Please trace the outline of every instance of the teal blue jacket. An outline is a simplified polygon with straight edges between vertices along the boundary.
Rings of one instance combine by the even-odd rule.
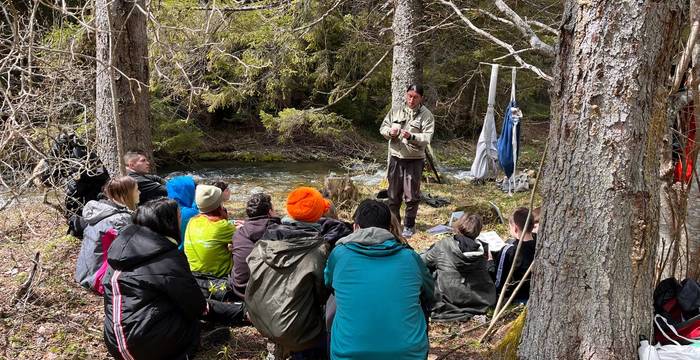
[[[331,327],[331,358],[360,360],[385,359],[403,360],[407,359],[426,360],[429,347],[426,318],[422,307],[430,308],[433,296],[434,285],[433,280],[421,259],[412,249],[396,241],[390,232],[379,228],[366,228],[357,231],[339,241],[329,257],[324,273],[325,283],[335,294],[337,310]]]

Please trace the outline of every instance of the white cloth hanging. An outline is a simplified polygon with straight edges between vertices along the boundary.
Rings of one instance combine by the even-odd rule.
[[[487,107],[487,110],[482,128],[476,148],[476,154],[471,169],[471,174],[475,180],[492,179],[496,177],[498,171],[497,158],[497,138],[495,122],[495,112],[494,108],[495,104],[496,90],[499,66],[495,64],[492,65]]]

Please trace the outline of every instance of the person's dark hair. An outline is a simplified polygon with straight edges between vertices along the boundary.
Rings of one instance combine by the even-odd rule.
[[[521,207],[516,209],[513,213],[510,221],[514,223],[520,230],[526,233],[532,232],[534,225],[534,219],[530,219],[527,229],[525,229],[525,223],[526,225],[529,210],[525,207]]]
[[[357,224],[360,228],[377,227],[389,230],[391,225],[391,212],[389,208],[385,203],[370,199],[366,199],[359,204],[353,216],[354,223]]]
[[[222,192],[224,191],[228,188],[229,184],[223,181],[217,181],[212,184],[212,185],[219,188]]]
[[[267,194],[263,193],[256,193],[247,201],[246,208],[246,213],[249,218],[267,215],[272,208],[271,196]]]
[[[123,157],[124,163],[127,167],[134,160],[139,156],[142,156],[147,157],[144,152],[136,150],[132,150],[125,153]]]
[[[414,91],[419,94],[419,95],[424,96],[424,89],[422,85],[418,84],[410,84],[407,88],[406,92]]]
[[[181,242],[180,235],[180,229],[178,217],[178,206],[175,200],[164,198],[160,198],[151,200],[140,206],[138,208],[133,216],[133,220],[134,224],[144,226],[161,235],[173,238],[179,243]]]
[[[481,232],[482,226],[482,220],[481,216],[474,214],[467,214],[465,213],[453,224],[453,228],[456,232],[469,238],[476,239]]]

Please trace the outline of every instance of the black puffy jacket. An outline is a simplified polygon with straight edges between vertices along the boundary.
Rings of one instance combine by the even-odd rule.
[[[131,177],[136,181],[140,192],[139,205],[143,204],[151,200],[168,196],[167,190],[164,184],[165,182],[162,178],[156,175],[146,174],[140,174],[135,172],[129,171],[127,175]]]
[[[143,226],[129,225],[123,229],[108,251],[108,262],[110,266],[104,278],[104,306],[105,310],[104,333],[105,342],[111,355],[118,359],[174,359],[183,358],[195,350],[199,341],[199,319],[206,307],[206,301],[189,269],[187,261],[182,252],[178,250],[176,242],[160,235]]]

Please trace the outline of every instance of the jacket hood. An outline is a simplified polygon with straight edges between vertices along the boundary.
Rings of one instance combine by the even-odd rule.
[[[240,232],[240,235],[247,239],[250,239],[253,243],[260,239],[265,232],[268,227],[273,224],[280,224],[280,218],[277,217],[262,216],[258,217],[250,218],[244,222],[246,223],[237,229],[237,232]]]
[[[375,245],[383,243],[388,240],[395,239],[394,235],[392,233],[385,229],[374,227],[371,227],[360,229],[343,238],[338,240],[338,244],[346,244],[351,242],[364,245]]]
[[[335,244],[338,240],[351,234],[353,231],[352,225],[349,223],[334,219],[330,218],[321,218],[318,223],[320,226],[320,230],[322,235],[326,240],[332,244]]]
[[[273,225],[268,228],[260,240],[259,245],[264,256],[264,261],[270,266],[276,268],[287,268],[293,266],[298,262],[313,248],[317,247],[326,242],[317,229],[313,227],[298,224],[289,224]]]
[[[168,181],[166,185],[168,197],[176,201],[180,207],[193,208],[197,207],[194,203],[195,195],[195,189],[196,185],[193,176],[177,176]]]
[[[109,248],[107,260],[110,266],[117,270],[129,270],[148,260],[177,248],[176,242],[165,237],[143,226],[132,224],[122,229],[118,236]]]
[[[457,242],[459,251],[460,251],[462,256],[466,258],[479,257],[484,257],[484,250],[483,246],[480,241],[471,238],[466,236],[460,235],[455,235],[453,239]]]
[[[337,245],[345,245],[348,249],[367,256],[377,257],[388,256],[392,255],[407,247],[396,241],[394,235],[387,230],[381,228],[371,227],[358,230],[338,241]]]
[[[82,214],[85,221],[90,225],[94,225],[106,218],[118,213],[132,213],[129,209],[122,205],[120,205],[108,200],[101,200],[99,201],[91,200],[84,206]]]

